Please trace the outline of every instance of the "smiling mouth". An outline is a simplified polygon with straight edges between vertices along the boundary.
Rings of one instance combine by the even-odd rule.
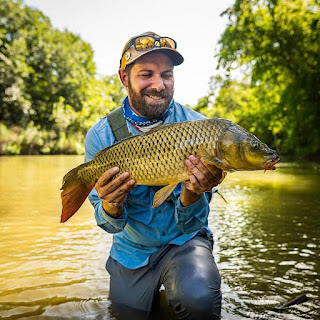
[[[148,97],[154,100],[161,100],[164,98],[161,96],[149,95],[145,95]]]
[[[275,160],[271,160],[264,165],[265,172],[267,170],[274,170],[276,169],[275,164],[277,164],[280,160],[280,159],[278,156]]]

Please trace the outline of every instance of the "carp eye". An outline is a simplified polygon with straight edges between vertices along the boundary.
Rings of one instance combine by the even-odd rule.
[[[253,149],[259,149],[260,147],[260,143],[258,141],[254,140],[251,142],[251,147],[252,145]]]

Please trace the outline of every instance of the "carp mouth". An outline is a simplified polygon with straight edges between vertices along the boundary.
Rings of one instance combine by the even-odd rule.
[[[280,160],[280,159],[277,155],[276,159],[272,159],[265,163],[265,165],[263,166],[266,172],[267,169],[268,170],[274,170],[276,169],[275,164],[277,164]]]

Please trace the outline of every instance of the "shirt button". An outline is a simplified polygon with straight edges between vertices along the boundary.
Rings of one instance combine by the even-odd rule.
[[[162,236],[165,236],[167,234],[164,232],[162,232]]]
[[[158,213],[161,213],[161,210],[158,210]]]

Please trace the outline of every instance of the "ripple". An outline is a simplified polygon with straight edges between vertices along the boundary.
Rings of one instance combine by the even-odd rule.
[[[302,270],[314,270],[314,267],[312,263],[306,263],[300,262],[296,264],[295,267],[296,268]]]

